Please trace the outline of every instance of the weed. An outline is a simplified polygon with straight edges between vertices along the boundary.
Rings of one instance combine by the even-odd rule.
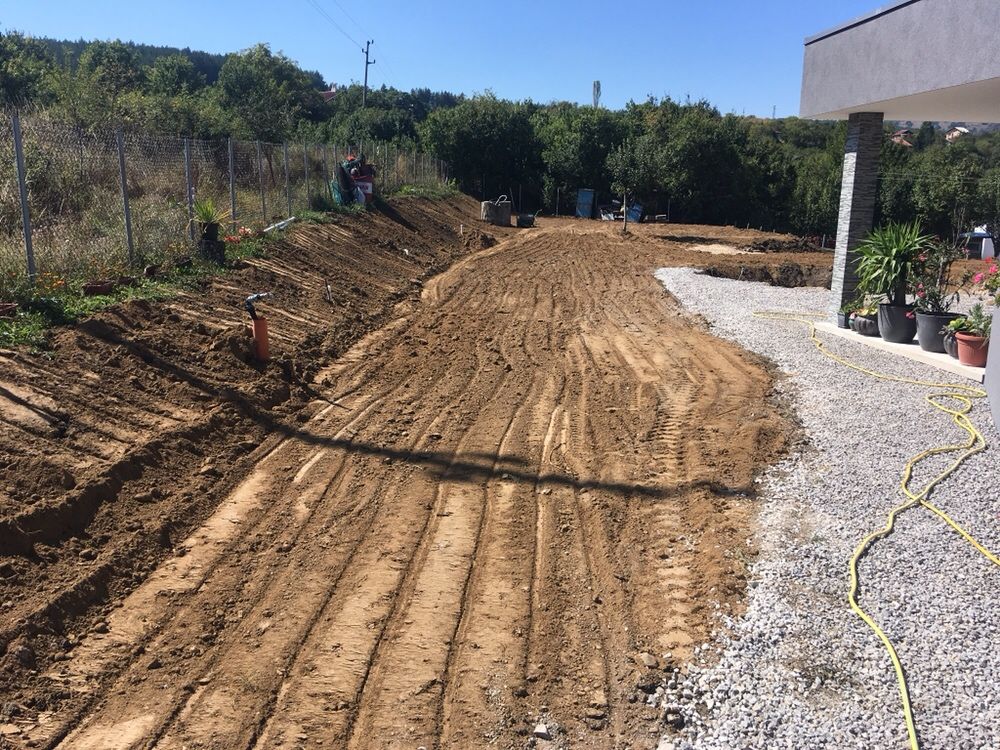
[[[0,320],[0,348],[10,349],[17,348],[27,348],[34,352],[39,352],[48,348],[47,329],[49,325],[46,319],[40,312],[19,312],[13,319],[5,320]]]
[[[409,197],[433,199],[442,199],[452,197],[460,193],[457,187],[453,180],[443,184],[425,184],[417,185],[405,184],[392,193],[395,197]]]

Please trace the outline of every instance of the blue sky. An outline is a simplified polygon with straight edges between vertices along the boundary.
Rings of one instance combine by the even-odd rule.
[[[494,3],[445,0],[418,2],[399,0],[288,0],[284,2],[163,0],[34,0],[6,3],[0,11],[0,27],[55,38],[116,39],[220,52],[234,51],[262,41],[335,82],[362,79],[363,54],[311,4],[316,3],[358,43],[373,37],[376,65],[370,69],[370,83],[408,89],[421,86],[470,94],[491,90],[503,98],[590,102],[592,81],[602,80],[604,106],[619,107],[630,99],[641,100],[650,95],[709,100],[723,111],[769,116],[774,106],[779,116],[797,114],[804,37],[877,8],[880,0],[635,0],[618,4],[592,0]]]

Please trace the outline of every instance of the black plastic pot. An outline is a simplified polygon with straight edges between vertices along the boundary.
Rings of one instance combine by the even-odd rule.
[[[878,310],[878,322],[880,334],[883,340],[892,343],[911,343],[916,334],[917,330],[917,324],[912,305],[893,305],[881,303]]]
[[[958,359],[957,341],[954,332],[949,330],[944,333],[942,337],[942,343],[944,351],[953,358]]]
[[[944,353],[946,351],[944,345],[944,328],[948,322],[960,316],[955,313],[926,313],[916,310],[917,332],[917,338],[920,346],[924,351]]]
[[[876,316],[865,316],[855,315],[852,319],[852,324],[855,331],[860,334],[866,336],[876,337],[880,335],[879,323]]]
[[[215,242],[218,241],[220,227],[220,223],[206,223],[201,225],[201,236],[203,240],[207,240],[211,242]]]
[[[846,329],[850,328],[850,313],[838,312],[837,316],[838,326],[839,328]]]

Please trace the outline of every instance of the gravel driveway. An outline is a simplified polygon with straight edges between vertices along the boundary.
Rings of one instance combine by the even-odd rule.
[[[744,616],[722,620],[717,642],[704,647],[688,676],[676,675],[659,699],[673,728],[660,743],[661,750],[692,748],[790,748],[906,748],[907,738],[891,661],[874,634],[848,608],[848,559],[861,537],[883,525],[888,511],[903,500],[897,484],[906,459],[933,445],[965,441],[965,434],[923,400],[929,389],[875,380],[822,357],[809,341],[805,325],[753,318],[754,310],[825,311],[829,291],[815,288],[788,289],[708,277],[686,269],[661,269],[656,276],[689,309],[706,317],[715,333],[771,360],[787,377],[778,382],[778,397],[788,403],[803,426],[803,444],[760,479],[758,549]],[[1000,571],[928,511],[919,507],[902,515],[892,536],[876,543],[860,563],[861,603],[893,640],[907,673],[922,750],[994,750],[1000,746]],[[1000,549],[1000,439],[982,400],[970,415],[987,439],[988,450],[973,457],[933,493],[931,499],[995,553]],[[831,350],[878,371],[946,383],[962,379],[840,338],[825,336]],[[919,487],[948,461],[928,462],[915,478]]]

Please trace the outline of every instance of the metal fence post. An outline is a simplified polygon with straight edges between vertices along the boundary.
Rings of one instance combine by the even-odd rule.
[[[284,141],[283,146],[283,155],[284,173],[285,187],[287,206],[287,216],[289,219],[292,215],[292,202],[290,189],[289,170],[288,143]]]
[[[128,253],[129,266],[135,266],[135,256],[129,199],[124,144],[123,130],[119,126],[116,130],[116,142],[118,157],[125,229]]]
[[[22,216],[23,234],[26,258],[28,277],[34,282],[36,271],[32,240],[32,232],[30,214],[30,207],[28,201],[27,182],[23,152],[22,133],[18,112],[14,111],[12,115],[12,126],[15,151],[15,162],[19,187],[19,194]]]
[[[228,138],[229,185],[230,195],[230,210],[232,229],[235,233],[238,225],[236,198],[235,175],[235,168],[234,147],[232,138]]]
[[[263,223],[267,224],[267,215],[265,191],[265,183],[262,162],[261,142],[257,139],[256,144],[256,152],[259,177],[262,212],[262,219]]]
[[[186,196],[189,220],[188,224],[189,236],[192,243],[195,239],[194,216],[194,199],[191,170],[190,138],[184,138],[184,158],[186,189]]]
[[[309,180],[308,148],[308,147],[304,142],[302,145],[303,150],[304,170],[304,176],[307,196],[306,209],[311,208],[311,192]]]

